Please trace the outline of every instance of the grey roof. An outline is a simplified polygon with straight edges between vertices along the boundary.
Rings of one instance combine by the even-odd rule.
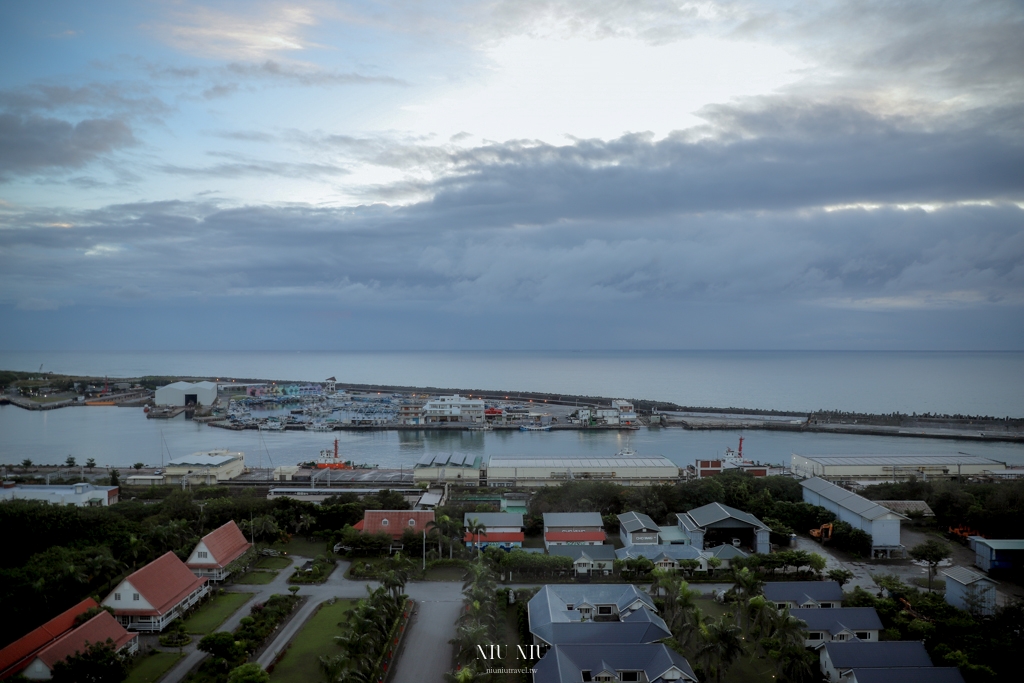
[[[543,513],[543,524],[545,527],[550,526],[576,526],[583,527],[588,526],[603,527],[603,521],[599,512],[578,512],[576,513]]]
[[[468,527],[470,520],[475,519],[489,529],[493,528],[508,527],[523,528],[523,515],[516,513],[504,513],[482,512],[478,513],[468,512],[464,516],[464,525]]]
[[[709,553],[714,556],[722,560],[731,560],[737,558],[744,558],[750,555],[746,552],[730,544],[724,544],[711,548],[705,549],[705,553]]]
[[[569,557],[576,561],[584,554],[592,560],[616,560],[616,552],[613,545],[605,544],[601,545],[590,545],[586,546],[578,545],[553,545],[548,550],[548,555]]]
[[[702,555],[701,551],[690,545],[665,545],[644,544],[640,545],[632,545],[615,551],[617,558],[622,559],[644,557],[658,563],[663,557],[677,561],[687,559],[699,559]]]
[[[840,465],[929,465],[983,464],[1006,465],[1002,462],[979,456],[959,454],[914,454],[910,455],[902,454],[840,454],[808,455],[794,454],[827,466]]]
[[[619,524],[629,533],[642,530],[658,531],[659,528],[650,517],[643,513],[631,512],[618,515]]]
[[[907,515],[910,513],[919,512],[925,517],[933,517],[936,515],[924,500],[875,500],[878,504],[900,514]]]
[[[677,526],[674,525],[670,526],[659,526],[659,530],[660,538],[663,543],[670,543],[676,541],[688,541],[689,537]]]
[[[564,643],[650,643],[672,635],[664,622],[656,613],[656,609],[650,597],[632,585],[545,585],[528,603],[530,631],[550,645]],[[616,605],[620,620],[607,622],[581,621],[581,613],[576,609],[580,604],[599,605]],[[574,610],[565,609],[568,604],[573,604]]]
[[[870,607],[813,609],[801,609],[790,611],[791,615],[807,624],[807,629],[813,631],[824,631],[834,635],[846,630],[852,631],[879,630],[883,628],[882,624],[875,609]]]
[[[982,544],[996,550],[1024,550],[1024,540],[1008,539],[989,539],[978,537],[975,544]]]
[[[775,602],[793,602],[799,605],[812,601],[817,602],[827,601],[831,602],[842,601],[843,593],[839,583],[835,581],[789,581],[785,582],[768,582],[764,584],[763,595],[769,600]]]
[[[985,581],[994,584],[998,583],[982,574],[963,567],[955,566],[950,568],[942,570],[941,573],[961,584],[968,585],[980,581]]]
[[[838,505],[857,514],[866,519],[872,520],[881,518],[887,515],[895,515],[903,519],[907,519],[905,516],[893,511],[850,491],[817,477],[799,482],[801,486]]]
[[[531,467],[560,469],[565,468],[576,468],[580,469],[597,468],[632,467],[638,468],[653,467],[666,467],[678,470],[678,466],[663,456],[622,457],[558,456],[539,457],[533,456],[503,456],[492,456],[489,460],[489,467],[527,468]]]
[[[834,667],[838,669],[864,668],[931,667],[932,663],[921,641],[896,641],[868,642],[848,641],[825,643],[824,647]]]
[[[603,672],[614,673],[618,671],[645,671],[645,680],[655,683],[662,683],[662,676],[674,668],[681,672],[683,681],[697,681],[692,669],[684,657],[663,644],[613,645],[570,644],[553,646],[535,666],[536,672],[533,678],[534,683],[577,683],[583,679],[582,671],[589,671],[594,678]]]
[[[891,667],[887,668],[852,668],[856,683],[965,683],[962,675],[957,667]]]
[[[218,454],[214,455],[201,453],[197,453],[172,459],[168,462],[168,466],[197,466],[216,467],[235,460],[239,457],[240,453],[226,454]]]
[[[415,467],[457,467],[478,468],[482,461],[481,456],[471,454],[455,453],[439,453],[437,454],[427,454],[423,456],[416,462]]]
[[[754,516],[746,512],[716,502],[705,505],[689,511],[683,515],[677,515],[677,517],[687,516],[700,528],[728,519],[734,519],[760,529],[769,529],[766,525]],[[685,525],[689,528],[689,524]]]

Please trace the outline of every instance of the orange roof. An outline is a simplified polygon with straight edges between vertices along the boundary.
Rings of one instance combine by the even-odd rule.
[[[607,539],[604,531],[585,531],[577,532],[551,531],[546,533],[545,538],[549,541],[603,541]]]
[[[124,609],[115,609],[115,614],[159,615],[167,612],[208,579],[204,577],[196,577],[180,559],[172,552],[168,552],[130,575],[125,579],[155,608],[146,610]]]
[[[131,641],[137,638],[137,634],[130,633],[120,625],[108,611],[101,611],[89,620],[39,652],[37,656],[51,670],[57,662],[62,661],[78,652],[84,652],[88,644],[105,643],[108,638],[114,641],[115,650],[119,650]]]
[[[522,542],[524,539],[524,532],[484,532],[479,535],[479,543],[487,543],[517,541]],[[464,542],[477,542],[477,537],[467,531],[464,537]]]
[[[43,648],[72,629],[76,617],[91,608],[98,606],[94,600],[87,598],[29,633],[0,650],[0,679],[6,678],[20,671],[30,664],[34,655]]]
[[[425,529],[427,524],[435,519],[434,511],[386,510],[366,510],[364,514],[362,533],[388,533],[394,538],[400,538],[406,529],[411,529],[419,533]]]
[[[363,531],[364,522],[363,520],[359,520],[354,526],[353,524],[353,528],[359,531]]]
[[[235,522],[232,520],[203,537],[202,540],[210,554],[212,562],[191,562],[186,565],[190,568],[223,568],[235,560],[249,549],[251,545],[246,539]]]

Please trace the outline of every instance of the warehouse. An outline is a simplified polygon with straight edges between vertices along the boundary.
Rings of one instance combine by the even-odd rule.
[[[829,480],[886,481],[900,481],[915,477],[922,479],[981,475],[993,471],[1002,471],[1006,469],[1006,463],[977,456],[962,454],[908,455],[886,454],[862,455],[801,455],[793,453],[791,457],[791,469],[794,474],[805,477],[818,477]]]
[[[497,456],[491,457],[485,473],[481,475],[481,481],[497,487],[558,485],[569,480],[601,480],[629,486],[641,486],[675,482],[679,476],[679,467],[662,456],[617,455],[608,457],[568,456],[533,457],[529,456]]]
[[[895,550],[900,556],[905,556],[905,549],[900,540],[900,523],[908,518],[854,493],[822,479],[816,477],[799,482],[803,490],[803,501],[809,504],[822,507],[834,513],[838,519],[866,532],[872,537],[872,555],[890,557]]]
[[[167,484],[179,484],[183,483],[194,484],[214,484],[232,479],[241,474],[245,468],[243,452],[230,452],[224,449],[196,453],[173,459],[168,464],[164,473]]]
[[[466,454],[454,454],[442,453],[440,454],[428,454],[420,458],[414,466],[413,474],[414,482],[418,484],[422,482],[439,484],[446,483],[462,486],[478,486],[481,482],[482,460],[481,456]]]
[[[189,405],[200,406],[211,406],[217,398],[218,386],[215,382],[206,381],[194,383],[179,381],[156,389],[155,399],[156,405],[177,406],[185,406]]]

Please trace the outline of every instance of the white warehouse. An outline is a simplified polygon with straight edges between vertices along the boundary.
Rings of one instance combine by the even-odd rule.
[[[217,397],[218,387],[217,383],[207,381],[192,383],[180,381],[158,388],[155,393],[155,401],[156,405],[173,406],[185,406],[190,404],[200,406],[208,406],[213,404]]]
[[[879,556],[892,557],[893,551],[905,556],[905,549],[900,540],[900,521],[909,519],[863,497],[820,478],[816,477],[799,482],[803,489],[803,500],[810,504],[822,507],[834,513],[838,519],[869,534],[872,539],[872,555]]]

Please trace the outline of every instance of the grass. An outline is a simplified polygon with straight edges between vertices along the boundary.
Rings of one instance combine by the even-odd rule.
[[[364,566],[367,564],[371,565],[371,571],[375,574],[379,570],[380,566],[387,562],[390,558],[386,557],[356,557],[351,560],[350,564],[345,576],[349,579],[358,580],[362,580],[367,578],[361,574],[366,571]],[[351,570],[358,566],[361,575],[353,577]]]
[[[287,557],[263,557],[257,562],[256,567],[262,569],[267,569],[278,570],[287,568],[291,566],[292,560]]]
[[[251,571],[236,580],[235,583],[245,585],[265,585],[271,583],[277,576],[277,572],[267,571]]]
[[[180,657],[177,652],[158,652],[154,654],[140,657],[126,679],[124,683],[151,683],[158,680],[175,664],[179,661]]]
[[[246,602],[253,597],[249,593],[224,593],[215,596],[203,605],[185,620],[184,625],[188,633],[205,635],[214,632],[227,618],[233,614]]]
[[[305,537],[294,536],[288,541],[275,543],[272,548],[286,553],[290,555],[296,555],[312,559],[319,555],[327,555],[326,543],[322,541],[308,541]]]
[[[319,656],[324,655],[342,654],[342,649],[336,645],[334,637],[344,632],[337,624],[344,619],[344,615],[356,604],[357,600],[343,600],[339,599],[333,605],[325,604],[314,614],[293,639],[285,655],[275,666],[271,678],[271,683],[304,683],[321,680],[322,676],[319,670]]]

